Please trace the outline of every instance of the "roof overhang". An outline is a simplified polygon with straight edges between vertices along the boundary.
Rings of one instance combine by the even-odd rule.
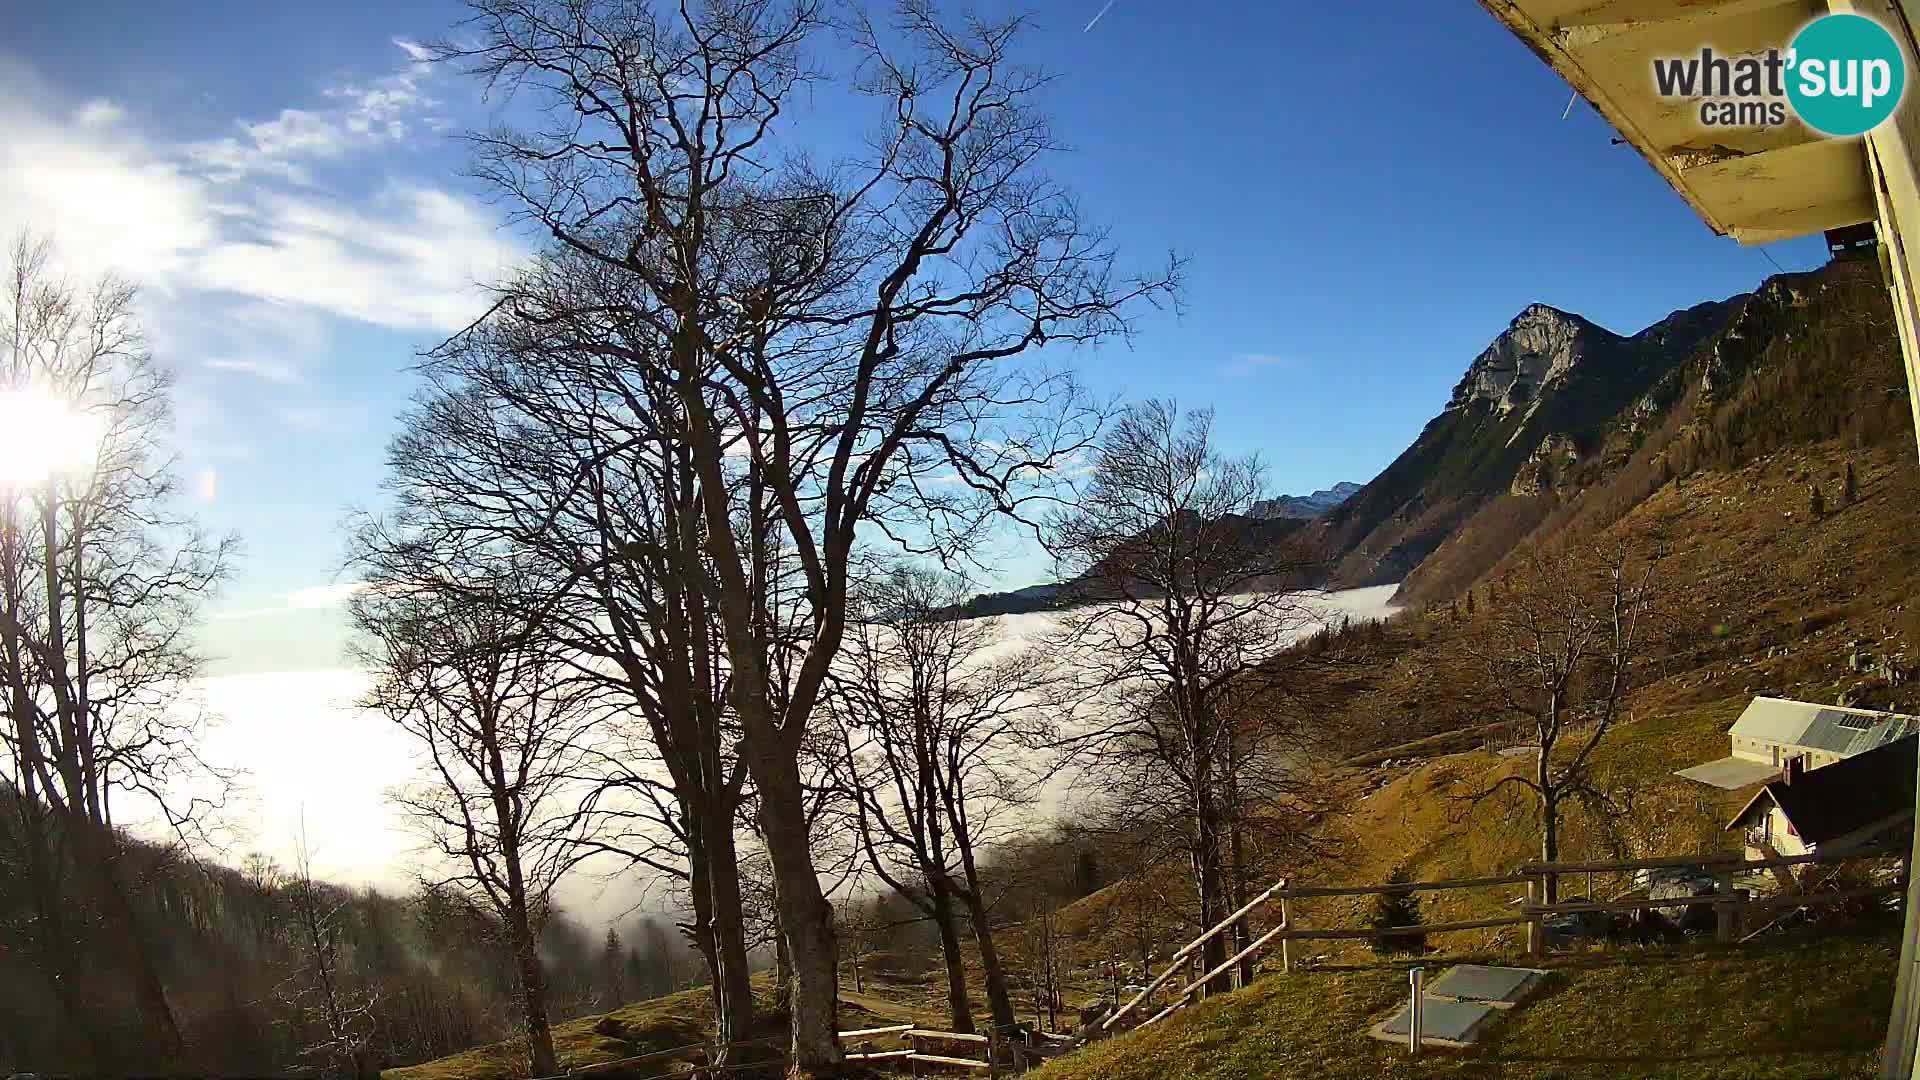
[[[1726,790],[1737,790],[1776,778],[1780,775],[1779,767],[1740,757],[1728,756],[1678,771],[1673,775]]]
[[[1696,56],[1704,45],[1721,55],[1738,56],[1786,46],[1804,24],[1827,7],[1811,0],[1481,0],[1482,5],[1539,55],[1610,122],[1620,135],[1650,162],[1711,228],[1744,244],[1766,243],[1874,220],[1875,206],[1861,140],[1829,138],[1807,128],[1790,116],[1787,124],[1769,128],[1706,128],[1700,122],[1697,102],[1660,97],[1654,84],[1653,58]]]

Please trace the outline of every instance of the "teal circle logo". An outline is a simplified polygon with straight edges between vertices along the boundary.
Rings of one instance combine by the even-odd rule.
[[[1904,56],[1892,35],[1876,21],[1856,14],[1829,14],[1807,24],[1792,41],[1789,57],[1788,99],[1799,118],[1810,127],[1828,136],[1856,136],[1872,130],[1891,115],[1903,95],[1906,74]]]

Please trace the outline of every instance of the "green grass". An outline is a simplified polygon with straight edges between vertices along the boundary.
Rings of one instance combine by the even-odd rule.
[[[1480,1045],[1465,1051],[1427,1049],[1419,1059],[1363,1033],[1406,1000],[1405,964],[1329,969],[1266,977],[1247,989],[1186,1010],[1160,1025],[1098,1044],[1037,1072],[1038,1080],[1113,1080],[1303,1078],[1493,1077],[1538,1080],[1616,1078],[1627,1080],[1702,1080],[1727,1077],[1807,1079],[1874,1076],[1898,959],[1896,928],[1884,919],[1868,926],[1736,947],[1706,946],[1583,953],[1547,962],[1552,980],[1534,1001],[1495,1021]]]

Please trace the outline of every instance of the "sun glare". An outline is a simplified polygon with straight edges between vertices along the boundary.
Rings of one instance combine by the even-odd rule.
[[[74,408],[72,404],[39,388],[0,390],[0,489],[16,490],[36,486],[57,474],[86,467],[94,461],[100,435],[98,419]]]

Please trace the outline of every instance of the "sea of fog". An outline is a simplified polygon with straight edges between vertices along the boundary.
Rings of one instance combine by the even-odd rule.
[[[368,686],[365,674],[357,669],[236,675],[206,679],[202,684],[203,704],[212,721],[203,750],[208,762],[239,770],[232,797],[220,817],[221,861],[235,863],[248,852],[259,851],[290,863],[303,837],[317,876],[397,890],[408,888],[427,867],[427,856],[405,819],[392,809],[386,793],[416,777],[422,762],[415,746],[393,723],[354,704]],[[566,886],[563,904],[589,918],[614,918],[636,905],[662,899],[631,879],[588,874]],[[1298,629],[1300,635],[1349,617],[1357,621],[1389,615],[1395,585],[1304,595],[1300,601],[1313,612],[1313,622]],[[1043,637],[1059,623],[1056,613],[1001,616],[996,651],[1014,650]],[[1039,818],[1064,810],[1070,780],[1055,779],[1034,811]]]

